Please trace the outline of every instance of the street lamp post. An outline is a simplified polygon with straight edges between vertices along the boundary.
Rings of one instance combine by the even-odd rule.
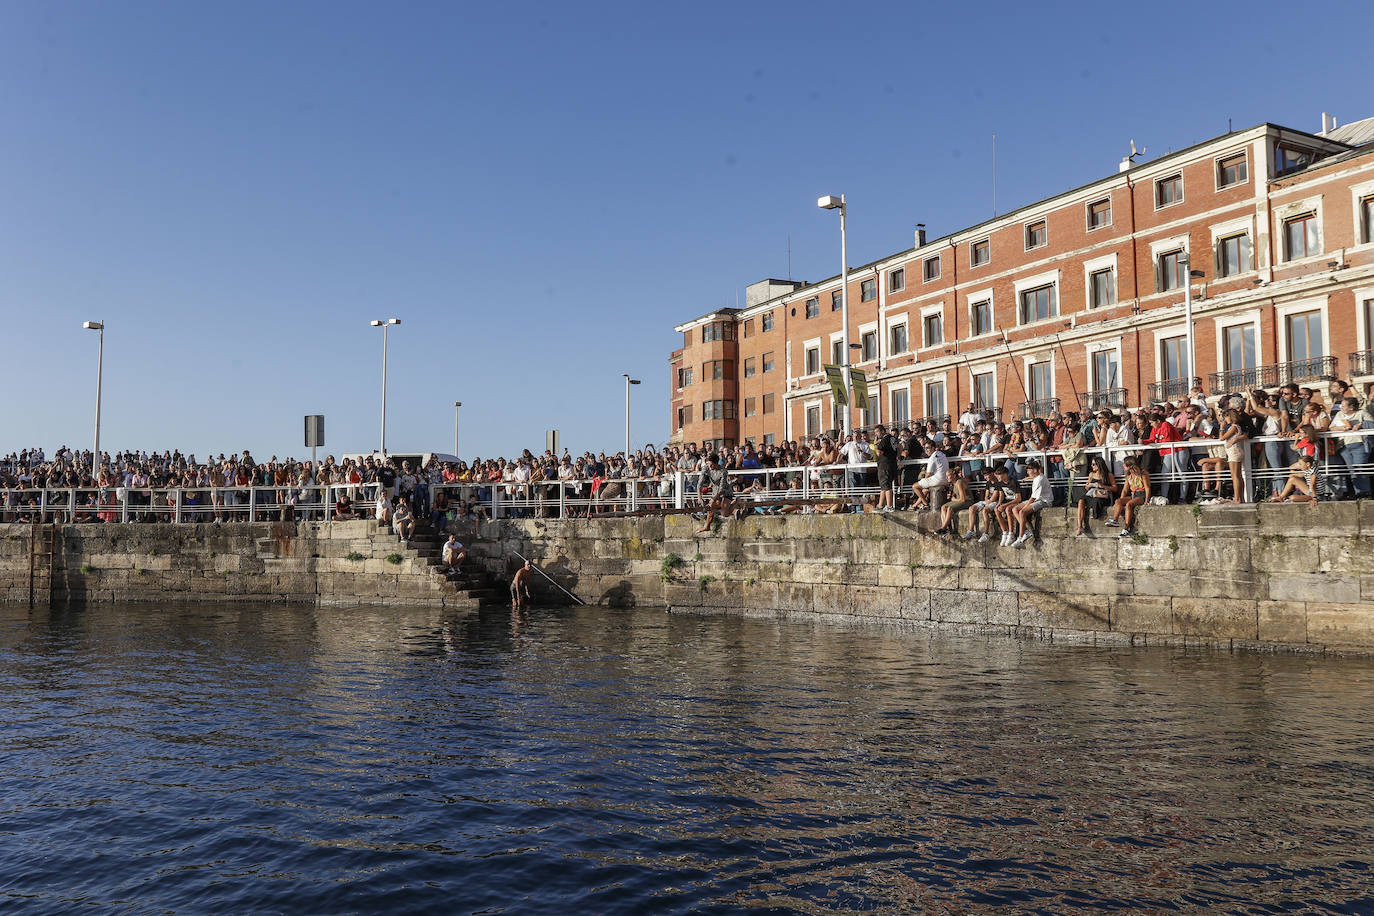
[[[82,324],[84,329],[98,330],[97,388],[96,393],[94,440],[92,462],[92,476],[98,478],[101,460],[100,445],[101,411],[101,403],[103,368],[103,336],[104,326],[103,322],[93,321],[87,321]]]
[[[850,400],[848,369],[850,357],[849,331],[848,292],[847,236],[846,224],[847,210],[845,196],[826,195],[818,199],[817,204],[820,209],[838,209],[840,213],[841,243],[841,296],[842,344],[843,360],[841,368],[846,401]],[[843,410],[842,435],[847,435],[851,430],[851,405],[846,405]]]
[[[383,331],[382,374],[381,436],[380,451],[384,459],[386,455],[386,425],[388,336],[389,326],[401,324],[401,320],[397,318],[370,321],[370,325],[374,327],[381,327]]]
[[[1184,398],[1191,398],[1192,382],[1196,372],[1196,355],[1194,337],[1194,328],[1191,286],[1192,274],[1188,250],[1184,250],[1180,256],[1185,282],[1185,304],[1186,342],[1188,367],[1184,377],[1185,383]]]
[[[454,444],[454,451],[453,453],[456,459],[459,454],[459,409],[462,405],[461,401],[454,401],[455,415]]]
[[[622,373],[625,381],[625,456],[628,461],[630,453],[630,386],[641,384],[641,380],[631,378],[628,373]]]

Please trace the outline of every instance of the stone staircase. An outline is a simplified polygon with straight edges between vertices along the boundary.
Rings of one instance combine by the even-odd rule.
[[[445,607],[487,607],[508,605],[510,601],[506,584],[499,581],[484,570],[470,556],[458,572],[447,572],[442,565],[442,545],[448,536],[434,531],[429,523],[417,524],[414,536],[408,545],[397,539],[398,550],[410,556],[417,564],[430,567],[434,575],[443,581],[443,597]],[[389,526],[381,526],[389,532]]]

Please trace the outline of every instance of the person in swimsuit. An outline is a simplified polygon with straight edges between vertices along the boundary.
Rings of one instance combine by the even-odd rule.
[[[522,566],[517,570],[510,584],[510,592],[512,599],[512,608],[518,608],[522,606],[522,598],[527,601],[531,599],[529,584],[531,577],[532,561],[526,560]]]

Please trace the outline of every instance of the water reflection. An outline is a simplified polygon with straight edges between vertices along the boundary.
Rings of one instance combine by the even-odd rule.
[[[1374,666],[1366,660],[1064,647],[827,622],[682,616],[603,608],[459,613],[422,609],[302,609],[220,605],[0,614],[0,682],[9,701],[0,715],[1,893],[50,911],[85,905],[182,911],[359,910],[462,912],[959,912],[987,908],[1058,913],[1101,909],[1266,912],[1287,907],[1374,911],[1366,837],[1374,819],[1374,728],[1368,723]]]

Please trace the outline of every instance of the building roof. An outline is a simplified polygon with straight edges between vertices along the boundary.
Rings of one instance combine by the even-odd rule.
[[[1329,139],[1355,146],[1361,146],[1374,142],[1374,117],[1371,117],[1336,127],[1322,135]]]

